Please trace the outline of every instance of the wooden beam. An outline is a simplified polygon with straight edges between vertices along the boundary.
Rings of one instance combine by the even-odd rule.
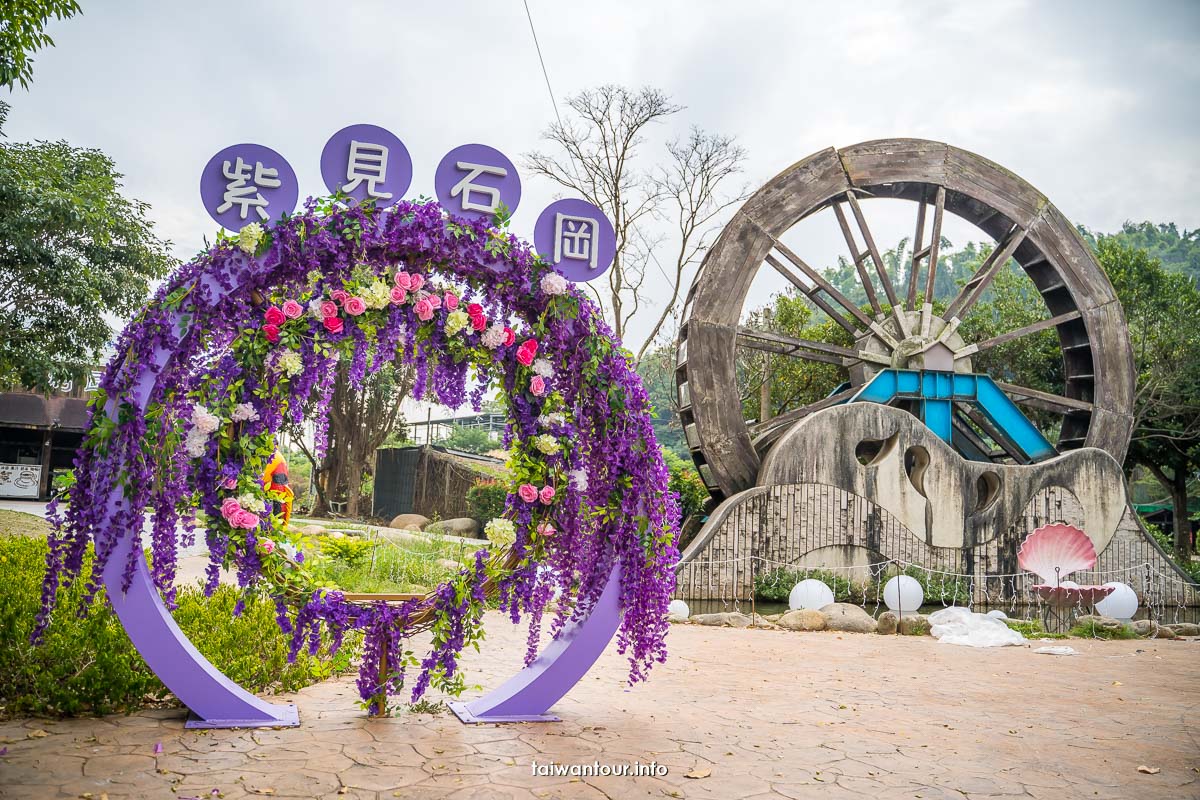
[[[906,303],[906,309],[910,311],[916,310],[916,292],[922,254],[927,203],[924,191],[919,202],[915,236],[908,280]]]
[[[847,220],[840,203],[834,202],[833,208],[845,240],[850,250],[856,271],[863,286],[870,304],[876,314],[882,314],[882,308],[875,293],[874,286],[863,263],[867,254],[859,252]]]
[[[1079,318],[1083,315],[1077,310],[1055,316],[973,344],[957,352],[956,356],[968,356],[1021,337],[1042,331]]]
[[[426,595],[422,594],[398,593],[343,593],[343,599],[350,602],[358,602],[365,603],[382,601],[387,602],[394,602],[416,600],[423,599]]]
[[[945,313],[946,318],[956,317],[963,318],[978,301],[986,289],[1026,236],[1027,231],[1014,224],[1003,239],[999,242],[972,277],[965,283],[955,298],[948,307]]]
[[[1070,411],[1090,411],[1094,408],[1093,403],[1016,385],[1000,382],[996,385],[1008,394],[1013,396],[1015,402],[1032,407],[1059,413],[1066,413]]]
[[[807,285],[770,253],[765,256],[765,261],[774,269],[791,283],[815,304],[829,317],[854,336],[859,336],[863,333],[841,314],[832,308],[826,300],[819,295],[820,287],[816,285]]]
[[[777,435],[771,435],[776,431],[787,427],[791,424],[814,412],[833,406],[850,399],[861,387],[852,387],[836,394],[829,396],[809,405],[778,415],[770,420],[748,426],[752,438],[755,445],[772,441]]]
[[[859,354],[856,350],[833,344],[811,340],[796,338],[770,332],[756,330],[745,326],[738,326],[738,340],[745,339],[758,340],[787,348],[790,353],[798,349],[806,349],[834,355],[857,359]],[[751,348],[755,346],[748,342],[743,345]]]
[[[943,186],[938,186],[936,195],[934,213],[929,251],[929,261],[927,271],[927,277],[924,300],[925,304],[931,305],[933,301],[942,226],[943,222],[946,191]]]
[[[777,239],[770,237],[776,250],[801,271],[815,284],[848,312],[866,328],[870,328],[873,321],[856,305],[852,302],[818,272],[806,263],[785,245]]]

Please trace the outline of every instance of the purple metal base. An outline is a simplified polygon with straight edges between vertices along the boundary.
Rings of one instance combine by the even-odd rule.
[[[620,594],[620,565],[615,563],[603,592],[589,615],[580,622],[569,625],[558,638],[551,642],[535,661],[497,688],[483,697],[467,703],[452,702],[448,705],[463,723],[543,722],[560,720],[547,711],[583,677],[603,651],[616,631],[621,619]]]
[[[282,710],[278,720],[274,721],[259,719],[202,719],[194,713],[190,713],[184,727],[188,729],[226,729],[239,728],[298,727],[300,723],[297,707],[292,703],[285,706],[276,706]]]

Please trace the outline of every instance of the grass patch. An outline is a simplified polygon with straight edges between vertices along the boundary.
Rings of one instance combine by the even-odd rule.
[[[46,538],[51,530],[50,524],[44,519],[35,515],[12,510],[0,509],[0,538],[8,538],[21,536]]]
[[[1069,636],[1080,638],[1089,638],[1111,640],[1130,640],[1139,638],[1130,625],[1123,625],[1116,629],[1102,627],[1092,621],[1087,621],[1074,626],[1069,632]]]
[[[133,711],[147,704],[172,704],[176,702],[135,649],[101,591],[82,617],[76,614],[90,568],[90,556],[82,578],[60,595],[60,606],[41,646],[32,646],[29,641],[38,607],[47,548],[46,540],[29,536],[0,539],[0,664],[0,717],[38,715],[69,716]],[[361,636],[349,634],[341,651],[333,657],[323,648],[315,657],[302,650],[294,664],[286,663],[291,636],[281,632],[275,619],[275,605],[267,598],[250,599],[241,617],[231,616],[240,594],[234,587],[221,586],[211,598],[194,587],[180,587],[175,620],[199,651],[230,678],[252,692],[290,692],[348,670],[360,649]]]
[[[309,563],[317,580],[332,582],[345,591],[371,593],[425,593],[440,584],[458,572],[462,565],[470,562],[478,548],[464,543],[434,535],[424,536],[415,534],[421,538],[396,542],[380,537],[348,540],[359,543],[349,547],[333,543],[347,540],[317,537],[322,556]]]

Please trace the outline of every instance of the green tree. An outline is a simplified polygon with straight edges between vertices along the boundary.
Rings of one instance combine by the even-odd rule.
[[[113,335],[104,316],[125,317],[140,308],[152,280],[161,277],[174,265],[166,243],[153,235],[147,204],[122,196],[120,178],[111,160],[99,150],[78,148],[62,142],[0,143],[0,384],[18,384],[40,389],[69,380],[94,363]],[[8,107],[0,102],[0,125]]]
[[[454,425],[449,436],[437,443],[448,448],[479,454],[483,454],[498,449],[502,449],[502,443],[492,440],[487,430],[485,428]]]
[[[1186,564],[1192,551],[1188,509],[1188,484],[1200,469],[1200,326],[1200,292],[1186,275],[1166,271],[1159,260],[1119,235],[1099,237],[1096,241],[1096,252],[1124,308],[1133,346],[1137,377],[1135,397],[1135,424],[1125,468],[1143,465],[1172,497],[1174,517],[1174,549],[1177,560]]]
[[[675,358],[676,346],[674,342],[668,342],[649,350],[638,363],[638,371],[653,408],[652,422],[658,443],[664,448],[685,459],[690,458],[678,413],[678,398],[675,377]]]
[[[80,12],[80,8],[76,0],[6,0],[0,7],[0,86],[6,86],[11,90],[17,83],[27,89],[32,76],[32,53],[45,47],[53,46],[54,42],[43,30],[52,17],[60,20],[68,18]]]
[[[1136,223],[1126,221],[1118,233],[1098,236],[1085,228],[1081,228],[1081,233],[1095,248],[1102,237],[1145,251],[1149,257],[1159,260],[1166,271],[1181,274],[1189,278],[1193,284],[1200,282],[1200,229],[1181,231],[1175,223],[1154,223],[1147,221]]]

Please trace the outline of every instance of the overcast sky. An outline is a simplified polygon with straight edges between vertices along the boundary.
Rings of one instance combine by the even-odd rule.
[[[736,2],[613,2],[588,4],[529,0],[554,92],[560,98],[603,83],[658,86],[687,108],[650,141],[646,155],[652,159],[661,140],[693,126],[736,136],[749,153],[745,178],[753,187],[817,149],[903,135],[942,140],[981,154],[1027,178],[1075,221],[1104,232],[1131,220],[1173,221],[1188,228],[1200,227],[1200,2]],[[251,140],[277,149],[300,176],[301,196],[324,193],[318,162],[325,139],[347,124],[366,122],[386,127],[405,141],[414,161],[414,183],[407,196],[432,195],[432,173],[442,155],[458,144],[477,141],[493,145],[513,158],[539,146],[539,134],[554,113],[520,0],[442,3],[261,1],[179,3],[82,0],[84,15],[49,26],[57,47],[37,53],[31,90],[12,93],[9,140],[60,139],[106,151],[124,174],[127,193],[151,203],[153,220],[181,258],[192,256],[216,227],[199,204],[198,175],[209,157],[228,144]],[[527,237],[539,212],[557,193],[528,175],[513,227]],[[812,261],[825,264],[836,255],[834,239],[811,242]],[[889,245],[912,229],[906,225],[876,235]]]

